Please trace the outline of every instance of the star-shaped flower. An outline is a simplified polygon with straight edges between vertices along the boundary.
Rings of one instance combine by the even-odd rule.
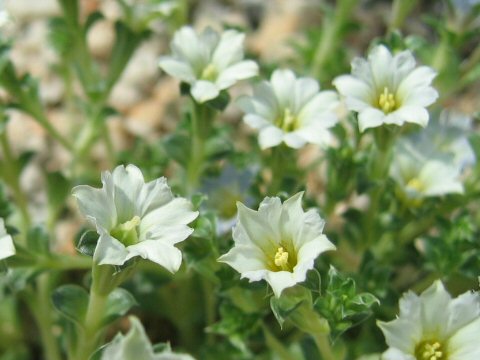
[[[182,253],[173,245],[186,239],[194,230],[186,226],[198,216],[198,212],[192,210],[192,204],[184,198],[175,198],[163,177],[153,181],[146,183],[140,170],[134,165],[116,167],[112,173],[107,171],[102,173],[103,188],[99,189],[84,185],[77,186],[73,190],[73,195],[77,198],[80,210],[96,228],[100,237],[94,253],[94,260],[100,264],[122,265],[128,260],[137,256],[147,259],[164,267],[172,273],[177,271],[181,264]]]

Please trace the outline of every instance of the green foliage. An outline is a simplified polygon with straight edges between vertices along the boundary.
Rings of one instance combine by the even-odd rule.
[[[52,301],[56,309],[64,316],[78,325],[81,326],[83,325],[87,310],[89,298],[87,291],[83,288],[77,285],[72,285],[63,285],[55,290],[52,295]]]
[[[323,296],[319,297],[315,303],[315,307],[318,312],[327,319],[330,325],[332,338],[336,338],[344,332],[366,320],[372,313],[371,307],[381,302],[373,295],[369,293],[357,293],[355,281],[351,278],[342,276],[335,268],[331,267],[328,273],[328,277]]]

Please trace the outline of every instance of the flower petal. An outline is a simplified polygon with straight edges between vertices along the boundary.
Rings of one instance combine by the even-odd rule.
[[[202,103],[215,98],[219,95],[220,89],[213,83],[208,81],[202,80],[194,82],[191,88],[191,93],[194,98],[197,102]]]
[[[114,200],[117,213],[117,222],[122,223],[131,220],[134,216],[139,214],[135,213],[137,209],[137,200],[144,185],[144,180],[143,175],[139,168],[131,164],[125,167],[122,165],[115,168],[112,174],[114,189]]]
[[[123,265],[127,259],[128,252],[124,245],[119,241],[111,236],[105,231],[100,229],[99,231],[100,235],[94,254],[94,261],[100,265],[104,265],[108,264],[113,265]]]
[[[384,122],[385,118],[385,114],[381,111],[377,109],[373,108],[366,108],[360,112],[358,118],[359,122],[359,126],[360,132],[364,132],[365,130],[369,128],[381,126]]]
[[[283,140],[283,136],[284,134],[282,130],[277,127],[273,126],[269,126],[262,129],[259,134],[259,142],[261,149],[264,149],[279,145]]]
[[[7,258],[13,255],[16,253],[13,240],[11,236],[6,232],[4,220],[0,217],[0,260]]]
[[[476,320],[463,327],[456,332],[449,340],[448,344],[449,360],[476,360],[480,359],[480,348],[479,344],[480,324],[480,318],[477,318]]]
[[[159,63],[160,68],[168,74],[185,82],[189,83],[193,83],[196,78],[194,71],[190,65],[186,62],[179,60],[169,56],[165,56],[160,58]]]
[[[155,240],[146,240],[131,246],[127,248],[128,251],[127,260],[137,256],[147,259],[162,266],[170,272],[175,273],[180,267],[182,260],[182,254],[180,250],[173,246],[164,242]]]
[[[239,80],[247,79],[256,76],[258,73],[258,65],[254,61],[250,60],[245,60],[232,65],[223,70],[219,75],[218,79],[216,80],[216,84],[219,89],[225,89],[233,85]]]

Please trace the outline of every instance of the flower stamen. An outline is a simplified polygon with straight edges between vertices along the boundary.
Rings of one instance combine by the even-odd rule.
[[[425,188],[425,186],[423,182],[419,179],[415,177],[408,181],[408,182],[406,185],[406,187],[414,190],[418,192],[422,192]]]
[[[418,360],[445,360],[447,359],[444,355],[441,344],[437,341],[428,341],[426,342],[422,342],[418,347],[417,345],[416,358]]]
[[[289,254],[286,250],[285,252],[283,247],[279,247],[275,255],[274,261],[275,265],[285,271],[291,271],[290,267],[288,262]]]
[[[211,81],[215,81],[218,75],[218,72],[216,68],[213,64],[210,63],[207,67],[204,68],[201,74],[200,78],[203,80]]]
[[[275,121],[275,125],[276,125],[283,130],[287,132],[290,132],[295,130],[298,126],[298,122],[297,118],[292,112],[289,108],[285,108],[284,113],[283,111],[283,116],[281,116]]]
[[[110,235],[111,235],[121,242],[126,246],[132,245],[138,243],[138,237],[137,228],[141,221],[140,217],[136,215],[130,220],[120,224],[110,231]]]
[[[389,92],[389,89],[386,87],[384,87],[384,90],[382,94],[380,94],[379,98],[378,103],[381,109],[384,113],[388,113],[392,111],[396,108],[396,100],[395,102],[394,94]]]

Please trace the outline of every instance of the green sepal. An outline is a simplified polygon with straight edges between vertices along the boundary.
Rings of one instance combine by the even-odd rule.
[[[91,230],[88,230],[84,232],[79,236],[75,246],[77,251],[83,254],[88,256],[93,257],[99,237],[99,236],[95,231]]]

